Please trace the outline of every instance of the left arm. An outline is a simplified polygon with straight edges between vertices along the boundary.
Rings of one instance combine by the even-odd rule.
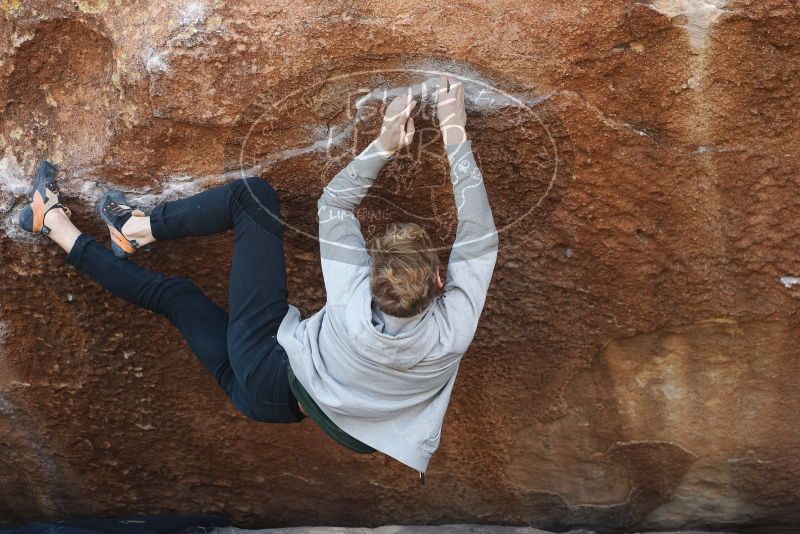
[[[387,108],[380,137],[374,141],[358,156],[332,179],[325,188],[318,202],[319,237],[322,268],[328,302],[342,305],[351,296],[353,287],[364,277],[368,275],[369,259],[359,222],[354,212],[370,188],[382,167],[395,151],[411,142],[414,132],[413,119],[409,116],[417,102],[408,97],[397,97]]]

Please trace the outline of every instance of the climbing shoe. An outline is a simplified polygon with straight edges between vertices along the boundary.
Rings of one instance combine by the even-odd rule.
[[[60,208],[70,217],[72,212],[58,200],[59,189],[55,179],[56,171],[55,166],[43,159],[39,164],[32,191],[30,192],[31,203],[23,209],[19,216],[18,222],[20,227],[24,230],[37,235],[46,235],[51,231],[44,223],[45,216],[51,209]]]
[[[123,192],[117,190],[113,190],[105,193],[101,199],[98,208],[101,219],[105,222],[109,229],[113,252],[117,257],[125,259],[132,255],[139,246],[136,240],[130,240],[125,237],[122,232],[122,227],[131,217],[140,216],[147,216],[143,211],[132,206],[125,198]]]

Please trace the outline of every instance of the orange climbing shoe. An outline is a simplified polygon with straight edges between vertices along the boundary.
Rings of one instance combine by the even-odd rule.
[[[101,199],[98,208],[101,219],[108,225],[112,243],[112,250],[116,257],[125,259],[131,256],[139,246],[136,240],[130,240],[125,237],[122,232],[123,225],[133,216],[146,216],[145,212],[132,206],[131,206],[125,198],[122,191],[114,190],[105,193]]]
[[[70,217],[72,212],[59,201],[59,189],[55,179],[56,171],[55,166],[43,159],[39,164],[33,187],[30,194],[31,202],[19,215],[18,224],[24,230],[37,235],[46,235],[51,231],[44,223],[45,216],[51,209],[60,208]]]

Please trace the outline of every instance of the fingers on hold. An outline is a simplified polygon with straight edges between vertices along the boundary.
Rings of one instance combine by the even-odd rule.
[[[384,117],[384,122],[390,122],[403,117],[406,112],[408,107],[406,95],[399,95],[392,100],[386,109]]]
[[[413,110],[416,106],[417,104],[417,100],[413,99],[412,99],[406,107],[403,112],[403,116],[407,118],[408,118]]]
[[[413,140],[415,132],[415,128],[413,118],[409,118],[409,119],[406,125],[405,140],[406,145],[410,144]]]
[[[451,93],[454,100],[458,103],[464,103],[464,87],[462,83],[458,83],[457,85],[451,86]]]
[[[394,100],[398,103],[395,109],[398,109],[399,114],[404,114],[413,100],[412,88],[408,86],[406,93],[400,95]]]
[[[441,95],[445,95],[449,93],[451,88],[451,83],[449,77],[446,75],[440,75],[439,79],[439,83],[437,91],[437,96]]]
[[[389,104],[389,107],[395,109],[402,110],[408,105],[409,101],[412,97],[409,87],[409,92],[407,93],[401,94],[393,98]]]

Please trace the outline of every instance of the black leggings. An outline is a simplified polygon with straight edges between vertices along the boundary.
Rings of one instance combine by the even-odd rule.
[[[247,178],[205,191],[194,196],[157,206],[151,214],[151,229],[157,241],[214,234],[234,228],[233,262],[231,267],[228,314],[214,303],[190,280],[147,270],[130,261],[117,258],[107,249],[85,234],[80,235],[68,256],[68,262],[88,275],[112,293],[136,305],[166,316],[179,330],[195,355],[216,380],[240,412],[257,421],[276,423],[298,422],[304,418],[290,389],[287,376],[288,358],[276,338],[278,328],[288,309],[286,280],[279,203],[275,190],[262,178]]]

